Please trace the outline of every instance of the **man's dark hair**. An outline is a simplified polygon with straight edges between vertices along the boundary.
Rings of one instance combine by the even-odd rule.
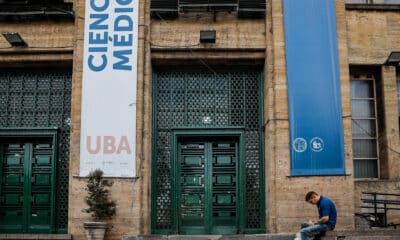
[[[311,191],[307,193],[305,197],[305,201],[309,201],[310,200],[312,196],[317,195],[319,194],[315,193],[317,192]]]

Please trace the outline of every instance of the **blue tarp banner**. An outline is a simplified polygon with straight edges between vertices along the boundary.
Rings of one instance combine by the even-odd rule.
[[[291,176],[323,175],[345,175],[345,165],[343,131],[340,83],[338,60],[338,48],[336,30],[336,14],[334,0],[284,0],[283,3],[288,88],[290,132],[291,166]]]

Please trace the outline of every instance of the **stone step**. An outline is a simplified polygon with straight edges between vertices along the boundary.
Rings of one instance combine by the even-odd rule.
[[[127,237],[123,237],[123,240],[293,240],[295,234],[254,234],[250,235],[157,235],[139,236]]]
[[[339,238],[334,237],[328,238],[324,238],[321,240],[397,240],[395,239],[399,240],[400,238],[400,236],[378,236],[380,237],[374,236],[347,236],[349,237]]]
[[[296,234],[290,233],[283,233],[281,234],[265,234],[243,235],[156,235],[123,237],[122,240],[293,240]],[[369,230],[367,231],[335,231],[327,232],[326,236],[322,237],[321,240],[400,240],[400,230]]]
[[[72,240],[72,236],[69,234],[0,234],[0,240],[30,240],[28,239],[35,240]]]
[[[400,240],[400,231],[396,230],[383,229],[369,229],[371,230],[359,231],[335,231],[327,232],[325,237],[321,238],[321,240],[378,240],[376,239],[383,240],[396,240],[394,239]]]

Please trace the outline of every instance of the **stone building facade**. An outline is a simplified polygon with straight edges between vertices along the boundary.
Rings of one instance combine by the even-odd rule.
[[[304,201],[305,193],[312,190],[335,200],[339,216],[337,230],[354,230],[354,215],[362,212],[361,205],[362,192],[400,193],[399,93],[400,69],[398,64],[386,64],[390,54],[400,51],[400,3],[387,4],[382,1],[375,4],[335,0],[336,29],[345,173],[341,174],[320,174],[297,176],[292,175],[290,118],[284,4],[282,0],[263,1],[254,9],[239,5],[225,5],[218,1],[213,5],[180,5],[172,12],[158,1],[144,0],[139,2],[137,70],[136,135],[136,177],[113,177],[112,197],[117,203],[117,216],[110,221],[114,227],[107,232],[107,239],[119,239],[123,236],[158,234],[275,233],[296,231],[300,222],[317,214],[315,208]],[[83,222],[90,220],[90,215],[83,213],[86,177],[80,175],[82,84],[84,60],[85,0],[15,3],[6,0],[0,3],[0,31],[18,33],[28,46],[12,47],[5,37],[0,37],[0,116],[1,206],[0,233],[69,233],[76,239],[84,239]],[[215,42],[200,42],[201,30],[215,30]],[[400,216],[388,215],[390,221],[400,221]],[[356,95],[363,90],[370,96],[361,98]],[[106,1],[92,1],[100,4]]]

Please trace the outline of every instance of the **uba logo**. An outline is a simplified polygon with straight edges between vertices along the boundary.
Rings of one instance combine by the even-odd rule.
[[[122,136],[118,138],[114,136],[97,136],[93,137],[91,136],[87,136],[86,139],[86,149],[88,153],[93,154],[100,154],[98,153],[107,154],[120,154],[122,153],[131,154],[132,152],[127,136]]]

